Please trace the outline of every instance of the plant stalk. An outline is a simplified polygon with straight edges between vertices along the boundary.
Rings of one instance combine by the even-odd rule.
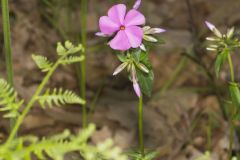
[[[81,23],[81,38],[82,44],[85,49],[81,54],[85,57],[86,57],[86,45],[87,34],[86,30],[87,24],[87,0],[81,0],[81,9],[80,13]],[[80,89],[81,97],[86,100],[86,58],[80,64],[81,77],[80,82]],[[86,128],[87,126],[87,110],[86,105],[85,103],[82,107],[82,124],[83,128]]]
[[[12,86],[14,86],[13,77],[14,77],[13,70],[12,58],[11,41],[11,35],[10,26],[9,13],[8,0],[3,0],[1,1],[2,7],[2,11],[3,25],[4,43],[5,58],[7,71],[7,79],[8,83]],[[16,121],[15,117],[10,120],[10,127],[12,131],[14,124],[15,126]]]
[[[234,134],[234,129],[235,131],[234,126],[234,120],[232,115],[230,115],[229,120],[230,132],[229,136],[230,140],[229,145],[229,159],[231,159],[232,155],[233,148]],[[231,81],[234,83],[235,82],[235,78],[233,65],[231,55],[232,54],[228,53],[228,60],[231,77]]]
[[[51,69],[52,70],[49,70],[47,74],[44,78],[34,94],[31,99],[26,106],[22,113],[17,119],[16,123],[8,138],[6,143],[9,143],[14,137],[14,136],[17,132],[24,119],[30,110],[34,103],[35,103],[36,99],[42,91],[45,86],[47,83],[49,79],[59,65],[59,63],[64,57],[64,56],[58,60]]]
[[[231,75],[231,78],[232,82],[235,82],[235,78],[234,73],[233,65],[230,53],[228,53],[228,61]]]
[[[138,111],[138,120],[139,136],[139,149],[143,158],[145,156],[144,152],[144,148],[143,133],[143,98],[142,94],[139,98]]]

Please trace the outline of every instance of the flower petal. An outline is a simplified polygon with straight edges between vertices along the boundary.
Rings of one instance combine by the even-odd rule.
[[[107,35],[110,35],[117,31],[119,29],[119,25],[115,22],[110,19],[110,18],[106,16],[102,16],[99,21],[99,25],[100,29],[101,32]]]
[[[124,24],[126,25],[124,26],[142,25],[145,24],[145,18],[143,14],[138,11],[134,9],[133,9],[131,10],[127,13],[127,14],[125,18]]]
[[[119,31],[113,39],[109,42],[110,46],[112,49],[124,51],[129,49],[130,47],[131,49],[131,46],[128,40],[128,38],[125,32],[126,31],[121,31],[123,30]]]
[[[118,25],[123,25],[124,20],[126,13],[126,6],[123,4],[119,4],[115,5],[110,8],[108,12],[108,16],[109,16],[111,20],[115,21]]]
[[[140,46],[142,43],[143,36],[143,32],[142,28],[141,28],[137,26],[129,26],[131,27],[127,27],[125,30],[125,32],[128,38],[129,42],[130,43],[132,48],[136,48]]]

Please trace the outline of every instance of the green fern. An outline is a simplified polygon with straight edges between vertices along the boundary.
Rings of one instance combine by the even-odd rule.
[[[46,72],[50,70],[53,65],[53,63],[49,61],[46,57],[38,55],[34,55],[33,53],[32,57],[37,66],[43,71],[41,72]]]
[[[65,65],[74,63],[83,61],[84,60],[84,56],[70,56],[60,61],[61,64]]]
[[[17,101],[17,93],[5,80],[1,79],[0,80],[0,106],[4,106],[2,107],[0,107],[0,111],[4,111],[7,113],[4,116],[4,118],[14,118],[18,116],[19,114],[19,109],[22,105],[24,102],[23,100],[19,101]]]
[[[54,160],[63,160],[65,154],[73,152],[79,153],[79,160],[81,156],[85,160],[127,160],[127,158],[118,147],[113,147],[113,141],[109,139],[95,146],[88,144],[89,139],[94,132],[96,128],[94,124],[90,124],[89,126],[77,135],[72,134],[67,130],[60,134],[56,135],[52,137],[39,139],[39,138],[31,136],[19,138],[14,139],[11,143],[0,145],[0,160],[20,160],[24,159],[31,160],[33,155],[38,159],[48,159],[50,158]]]
[[[66,41],[64,44],[63,46],[63,44],[59,42],[57,45],[57,49],[56,50],[59,56],[68,55],[74,54],[81,51],[84,51],[84,49],[82,45],[80,43],[78,46],[74,46],[70,41]]]
[[[45,95],[39,96],[37,98],[42,107],[45,108],[46,103],[49,107],[52,107],[54,105],[61,106],[59,105],[72,104],[83,104],[86,102],[78,96],[73,92],[68,90],[64,91],[60,88],[61,89],[57,89],[55,88],[51,94],[50,88],[49,90],[48,88],[44,94]]]

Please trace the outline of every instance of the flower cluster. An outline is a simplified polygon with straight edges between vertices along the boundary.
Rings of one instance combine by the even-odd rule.
[[[212,44],[207,47],[207,50],[211,51],[215,51],[222,52],[224,49],[229,48],[227,49],[232,49],[236,48],[240,46],[240,43],[238,39],[234,36],[235,32],[235,31],[234,27],[233,27],[229,29],[228,30],[226,34],[222,34],[215,26],[216,25],[211,24],[210,22],[206,21],[205,23],[210,30],[214,33],[214,37],[208,37],[206,38],[207,40],[212,42]]]
[[[165,32],[165,30],[160,28],[152,28],[148,26],[144,26],[146,22],[145,16],[141,12],[137,11],[141,4],[141,0],[137,0],[134,5],[133,8],[128,11],[126,5],[122,4],[118,4],[111,7],[108,11],[107,16],[102,16],[99,20],[99,24],[100,32],[96,33],[97,36],[106,37],[110,37],[111,40],[108,43],[111,48],[115,50],[122,51],[118,57],[122,64],[117,67],[113,74],[114,76],[116,75],[126,68],[130,75],[130,79],[133,83],[133,87],[138,97],[140,97],[142,92],[149,92],[141,86],[141,78],[147,78],[153,80],[153,75],[151,69],[151,65],[149,65],[147,56],[145,56],[147,50],[143,40],[151,42],[158,42],[158,39],[153,36],[155,34]],[[150,86],[152,82],[149,81]]]

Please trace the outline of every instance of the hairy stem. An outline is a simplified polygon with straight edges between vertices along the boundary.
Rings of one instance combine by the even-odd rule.
[[[87,33],[86,34],[87,20],[86,18],[87,14],[87,0],[81,0],[81,11],[80,15],[81,21],[81,38],[82,44],[85,49],[81,54],[86,57],[86,45]],[[80,91],[82,98],[86,100],[86,58],[80,64],[81,75],[80,86]],[[82,126],[85,128],[87,125],[87,110],[86,105],[85,103],[82,107]]]
[[[12,58],[11,41],[10,23],[9,18],[9,13],[8,0],[2,0],[2,11],[3,25],[4,43],[5,58],[7,71],[7,79],[8,83],[12,86],[14,85],[13,80],[13,69]],[[10,127],[12,131],[14,124],[15,126],[16,121],[15,117],[10,120]]]
[[[139,98],[138,111],[138,120],[139,136],[139,149],[141,153],[142,157],[144,157],[144,148],[143,133],[143,99],[142,94]]]
[[[17,132],[24,119],[37,99],[36,99],[42,91],[45,86],[47,83],[49,79],[54,72],[58,66],[60,61],[64,58],[64,56],[62,57],[55,63],[51,69],[52,70],[49,70],[47,74],[44,78],[39,86],[30,100],[26,106],[22,113],[17,119],[16,123],[7,140],[7,144],[8,143],[14,138],[14,136]]]

